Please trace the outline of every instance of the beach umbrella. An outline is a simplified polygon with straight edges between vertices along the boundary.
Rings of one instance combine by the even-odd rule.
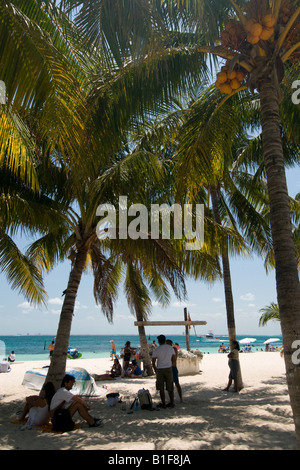
[[[245,338],[241,340],[238,342],[241,344],[246,344],[251,343],[256,341],[256,338]]]
[[[267,340],[262,344],[267,344],[279,341],[281,340],[278,338],[271,338]]]

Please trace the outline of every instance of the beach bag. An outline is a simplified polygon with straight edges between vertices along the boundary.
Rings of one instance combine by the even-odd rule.
[[[119,397],[119,393],[111,393],[106,395],[107,399],[107,405],[112,407],[115,406],[118,401]]]
[[[141,409],[152,410],[153,410],[153,406],[152,397],[148,389],[142,389],[138,391],[138,398],[140,406]]]
[[[52,420],[52,427],[53,431],[60,432],[65,432],[73,430],[75,426],[75,424],[72,418],[68,409],[66,409],[60,408],[55,411]]]

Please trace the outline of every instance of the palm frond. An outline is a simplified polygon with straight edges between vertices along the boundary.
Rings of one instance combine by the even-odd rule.
[[[22,254],[22,253],[12,239],[5,233],[1,230],[0,243],[0,260],[1,270],[6,276],[9,283],[13,289],[17,289],[21,293],[31,302],[35,304],[45,304],[46,299],[46,295],[41,274],[38,268],[34,264],[31,259]]]

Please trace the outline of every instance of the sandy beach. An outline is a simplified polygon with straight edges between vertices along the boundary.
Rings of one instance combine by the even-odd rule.
[[[75,415],[76,422],[80,424],[80,428],[68,433],[60,434],[41,432],[40,428],[22,431],[19,424],[14,424],[10,421],[17,419],[23,407],[25,397],[36,393],[22,385],[24,374],[28,370],[45,366],[48,361],[35,361],[12,364],[10,373],[0,373],[0,450],[119,450],[178,451],[216,450],[296,450],[296,444],[292,414],[286,385],[284,361],[278,352],[258,352],[240,355],[240,359],[244,388],[240,393],[226,392],[221,390],[226,386],[229,372],[226,354],[205,354],[200,365],[201,372],[196,375],[180,377],[184,402],[180,403],[175,389],[175,409],[141,410],[128,414],[124,408],[124,403],[118,403],[113,407],[107,407],[106,393],[118,392],[123,400],[129,393],[132,399],[139,389],[146,388],[151,392],[154,404],[159,404],[159,396],[155,389],[155,377],[146,377],[141,379],[127,378],[119,378],[114,381],[97,382],[101,396],[86,398],[92,408],[92,415],[103,418],[104,426],[99,428],[89,428],[79,415]],[[75,361],[68,361],[68,366],[82,367],[92,374],[101,374],[111,367],[112,361],[108,359],[79,359]]]

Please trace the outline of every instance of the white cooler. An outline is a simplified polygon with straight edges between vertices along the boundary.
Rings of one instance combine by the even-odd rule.
[[[9,362],[3,361],[1,362],[0,363],[0,372],[8,372],[9,370]]]

